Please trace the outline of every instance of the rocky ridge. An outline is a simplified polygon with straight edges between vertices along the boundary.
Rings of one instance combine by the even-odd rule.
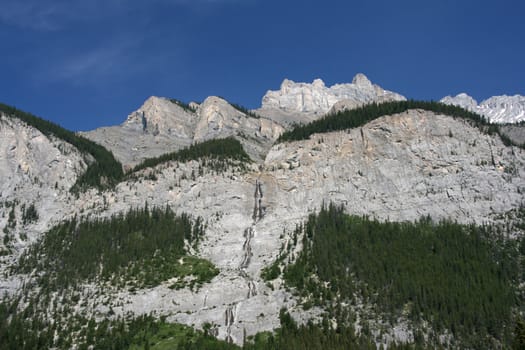
[[[20,238],[20,233],[24,233],[29,239],[37,237],[44,230],[48,227],[50,222],[58,222],[62,217],[62,207],[59,203],[67,196],[79,175],[85,171],[91,158],[81,153],[73,146],[59,139],[47,136],[17,119],[8,117],[0,112],[0,177],[3,181],[0,185],[0,204],[2,204],[4,215],[0,216],[0,227],[7,227],[8,215],[4,214],[9,210],[8,203],[16,206],[16,216],[21,217],[19,210],[22,205],[28,206],[35,202],[38,208],[45,208],[46,215],[41,215],[39,222],[28,226],[16,225],[12,230],[16,240],[13,244],[18,247],[25,244]]]
[[[284,124],[309,122],[318,118],[329,112],[336,112],[345,109],[355,108],[367,103],[376,102],[399,101],[405,100],[405,97],[393,92],[384,89],[374,84],[363,74],[359,73],[355,76],[350,84],[336,84],[328,88],[321,79],[316,79],[311,83],[296,83],[287,79],[283,81],[279,91],[268,91],[262,99],[262,107],[256,111],[260,114]]]
[[[510,96],[504,95],[491,97],[483,101],[478,104],[477,101],[465,93],[461,93],[455,96],[447,96],[441,99],[440,102],[459,106],[486,117],[490,122],[499,124],[512,123],[518,123],[525,120],[525,96],[518,95]]]
[[[116,158],[123,163],[125,167],[130,167],[147,158],[155,157],[162,154],[175,151],[195,143],[215,138],[236,137],[243,145],[248,154],[255,160],[261,161],[273,142],[279,136],[283,129],[280,125],[266,118],[258,118],[247,114],[237,109],[224,100],[218,97],[209,97],[201,104],[192,103],[188,106],[183,106],[177,101],[153,96],[146,100],[139,109],[131,113],[121,125],[101,128],[80,134],[92,140],[101,144],[113,152]]]

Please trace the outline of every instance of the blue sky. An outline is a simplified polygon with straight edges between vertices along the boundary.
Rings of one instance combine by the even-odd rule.
[[[356,73],[363,72],[375,83],[411,98],[436,100],[446,95],[467,92],[479,101],[493,95],[506,94],[525,94],[525,70],[523,65],[525,53],[524,1],[518,0],[479,1],[461,0],[335,1],[279,0],[0,0],[0,39],[2,43],[0,58],[0,101],[36,114],[73,130],[89,130],[100,126],[119,124],[148,97],[153,95],[177,98],[186,101],[200,101],[210,95],[217,95],[250,108],[257,108],[267,89],[277,90],[284,78],[310,82],[319,76],[328,85],[350,81]]]

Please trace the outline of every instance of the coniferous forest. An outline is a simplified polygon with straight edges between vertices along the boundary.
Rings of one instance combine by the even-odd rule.
[[[162,156],[147,159],[133,168],[133,173],[146,168],[150,168],[165,162],[172,161],[185,162],[205,158],[209,161],[208,166],[219,171],[223,170],[232,165],[247,163],[251,162],[250,158],[243,148],[240,142],[236,139],[232,137],[221,139],[214,139],[195,144],[178,151],[161,155]]]
[[[144,209],[133,209],[124,214],[115,215],[109,218],[93,220],[79,220],[75,218],[66,221],[50,230],[42,239],[23,253],[15,272],[22,273],[38,272],[41,291],[50,291],[62,289],[81,283],[103,281],[116,286],[153,287],[172,277],[196,276],[191,287],[196,287],[210,280],[219,272],[210,262],[186,254],[185,240],[196,248],[199,240],[204,235],[204,225],[201,218],[193,219],[186,214],[176,215],[169,207],[148,209],[147,204]],[[185,287],[179,284],[173,288]]]
[[[523,280],[525,252],[525,243],[506,239],[504,228],[488,226],[463,225],[446,221],[436,223],[428,218],[422,218],[418,223],[403,223],[381,222],[364,217],[351,216],[344,213],[343,208],[331,204],[316,214],[312,214],[304,225],[297,226],[293,237],[303,237],[302,242],[303,249],[291,264],[283,264],[290,256],[285,249],[274,264],[266,269],[262,275],[267,279],[275,279],[282,269],[285,281],[303,300],[305,307],[320,306],[327,308],[329,318],[335,318],[338,324],[350,324],[356,319],[351,307],[340,307],[344,304],[355,306],[363,302],[371,303],[375,308],[374,312],[380,315],[392,325],[402,316],[419,325],[428,322],[438,333],[446,330],[462,341],[456,346],[488,349],[498,347],[500,343],[510,346],[515,338],[515,327],[521,322],[516,312],[523,304],[523,297],[517,293],[517,287]],[[423,333],[418,333],[415,340],[418,345],[425,345]]]
[[[422,101],[408,100],[406,101],[399,101],[379,103],[371,103],[355,109],[347,110],[328,115],[305,125],[298,125],[294,128],[285,132],[279,137],[278,142],[284,142],[308,139],[312,134],[330,132],[360,127],[373,120],[385,116],[401,113],[411,109],[421,109],[453,117],[461,118],[467,120],[484,132],[491,134],[498,134],[505,145],[513,145],[512,141],[500,131],[500,125],[489,123],[484,117],[455,105],[449,105],[432,101]],[[515,145],[524,149],[525,145]]]

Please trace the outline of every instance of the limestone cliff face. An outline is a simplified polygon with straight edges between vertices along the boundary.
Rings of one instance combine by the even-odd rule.
[[[402,114],[380,118],[358,129],[332,133],[315,135],[309,140],[275,145],[268,154],[265,165],[283,194],[276,202],[283,202],[295,210],[302,207],[305,212],[316,208],[320,201],[336,201],[345,205],[350,212],[394,220],[415,220],[425,214],[437,219],[448,218],[464,222],[484,222],[492,212],[503,212],[519,205],[523,200],[522,192],[525,185],[525,153],[521,149],[505,147],[499,138],[483,134],[463,121],[421,110],[412,110]]]
[[[228,172],[220,174],[205,170],[203,175],[192,180],[189,174],[198,170],[198,162],[163,164],[154,169],[157,179],[122,183],[113,191],[102,193],[88,192],[70,206],[87,215],[108,215],[145,204],[163,206],[167,204],[179,212],[186,212],[208,218],[206,238],[200,247],[198,254],[214,263],[221,271],[220,275],[197,292],[171,290],[165,285],[132,294],[118,290],[112,297],[124,302],[112,308],[117,313],[149,313],[153,311],[169,316],[170,320],[199,326],[206,322],[214,324],[218,337],[241,343],[244,335],[277,327],[279,308],[286,306],[299,318],[305,319],[312,316],[297,308],[295,299],[284,290],[278,279],[270,289],[260,278],[260,270],[274,260],[281,246],[292,238],[282,231],[291,232],[296,224],[303,221],[324,203],[333,202],[344,205],[349,213],[372,216],[385,220],[416,220],[427,214],[435,219],[448,218],[462,222],[482,223],[493,219],[494,214],[502,213],[521,205],[525,188],[525,152],[517,148],[505,147],[497,137],[486,135],[462,120],[419,110],[412,110],[405,113],[380,118],[358,129],[315,135],[309,140],[280,144],[272,147],[261,169],[255,165],[248,173]],[[253,212],[260,198],[263,215],[254,219]],[[220,116],[213,116],[220,126]]]
[[[198,121],[195,115],[191,110],[187,110],[183,108],[175,102],[164,98],[153,96],[146,100],[140,108],[130,114],[122,126],[149,134],[155,135],[162,134],[170,136],[187,141],[191,140],[195,126]]]
[[[88,159],[75,148],[62,140],[46,136],[36,129],[16,119],[0,114],[0,180],[0,227],[3,231],[2,235],[10,235],[9,246],[16,248],[26,244],[36,238],[53,223],[63,218],[62,205],[65,197],[69,196],[69,190],[76,181],[77,177],[85,171]],[[23,206],[27,207],[34,205],[40,217],[39,221],[24,225],[21,219]],[[9,212],[14,209],[15,221],[8,224]],[[0,249],[5,248],[1,239]]]
[[[247,173],[232,169],[220,174],[205,167],[201,176],[192,177],[202,165],[195,161],[184,163],[170,162],[144,171],[138,181],[126,181],[107,191],[91,190],[76,197],[53,189],[59,179],[59,188],[72,184],[77,175],[85,166],[81,156],[70,146],[47,138],[29,127],[5,118],[1,119],[0,167],[3,178],[9,179],[2,188],[2,197],[36,200],[42,190],[32,179],[36,176],[43,179],[44,194],[38,208],[55,220],[75,215],[94,218],[107,216],[141,206],[169,206],[176,211],[203,217],[207,222],[206,235],[196,254],[212,261],[220,270],[220,274],[198,291],[169,289],[168,283],[131,293],[123,290],[102,290],[96,300],[86,300],[86,310],[103,314],[110,311],[101,300],[115,301],[111,309],[119,316],[126,313],[166,315],[171,320],[199,327],[209,321],[219,337],[241,344],[244,336],[278,327],[278,311],[285,306],[301,320],[316,314],[316,309],[306,312],[297,307],[294,297],[287,292],[278,278],[270,287],[260,277],[261,269],[275,259],[281,246],[292,238],[287,234],[309,214],[330,201],[343,204],[349,213],[393,220],[415,220],[426,214],[436,219],[449,218],[464,222],[484,222],[521,204],[525,187],[525,152],[515,147],[506,147],[497,136],[486,135],[462,120],[419,110],[411,110],[401,114],[379,118],[358,129],[314,135],[308,140],[273,145],[261,166],[253,164]],[[241,130],[252,130],[257,143],[268,136],[268,149],[280,130],[271,120],[248,117],[218,98],[209,98],[197,108],[192,139],[206,139]],[[49,223],[39,223],[32,229],[35,237],[48,229]],[[0,287],[13,292],[20,286],[0,279]],[[11,187],[22,187],[23,191],[9,192]],[[0,227],[6,224],[6,219],[0,219]],[[156,177],[146,176],[153,171]]]

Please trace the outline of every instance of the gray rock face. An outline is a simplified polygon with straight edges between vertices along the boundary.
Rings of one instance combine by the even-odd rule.
[[[147,313],[155,311],[181,323],[201,325],[205,322],[213,323],[219,337],[241,343],[244,332],[249,335],[278,326],[278,311],[284,304],[301,320],[312,316],[296,307],[296,300],[282,288],[281,281],[276,281],[273,291],[260,279],[260,270],[275,259],[281,246],[292,238],[283,231],[292,232],[295,224],[305,220],[309,214],[319,209],[322,203],[334,202],[345,205],[350,214],[369,215],[386,220],[416,220],[425,214],[437,219],[448,218],[462,222],[486,222],[495,213],[502,213],[518,206],[523,200],[525,185],[525,154],[521,149],[505,147],[498,138],[481,133],[461,120],[418,110],[375,120],[361,128],[347,131],[315,135],[309,140],[275,145],[270,151],[260,172],[255,166],[249,173],[216,175],[207,172],[194,180],[180,180],[198,167],[197,162],[164,165],[157,168],[157,181],[148,180],[121,184],[102,201],[98,195],[92,194],[79,200],[87,213],[96,201],[109,205],[103,215],[142,205],[146,199],[150,205],[169,205],[181,212],[189,212],[209,219],[206,239],[199,249],[199,255],[214,262],[221,270],[221,274],[198,292],[172,290],[164,286],[141,291],[135,295],[120,290],[115,296],[122,306],[114,307],[115,312]],[[260,197],[264,214],[254,219],[253,214]],[[406,333],[395,331],[392,336],[397,340],[406,338]]]
[[[233,136],[240,140],[248,154],[255,160],[261,161],[273,142],[283,131],[282,127],[269,119],[252,117],[236,109],[224,100],[217,97],[209,97],[200,105],[192,102],[189,109],[182,108],[179,104],[168,99],[156,97],[151,97],[136,111],[131,113],[125,122],[119,126],[108,127],[82,133],[86,137],[107,147],[128,168],[147,158],[153,157],[178,150],[194,143],[216,138],[221,138]]]
[[[286,78],[281,85],[280,91],[268,91],[262,99],[262,107],[257,112],[284,124],[295,123],[304,123],[314,120],[331,111],[338,111],[342,109],[351,108],[373,102],[380,102],[402,100],[406,99],[402,96],[393,92],[385,90],[379,86],[372,84],[368,78],[363,74],[357,74],[354,78],[351,84],[337,84],[327,88],[321,79],[314,80],[311,84],[305,83],[296,83]]]
[[[195,161],[184,163],[171,162],[143,171],[143,179],[119,183],[115,189],[102,192],[91,190],[76,197],[54,189],[54,183],[64,175],[59,187],[67,187],[86,166],[82,158],[71,146],[44,138],[31,128],[4,118],[0,127],[0,169],[9,181],[2,188],[2,198],[7,194],[28,201],[37,201],[39,209],[52,219],[43,219],[32,227],[35,238],[47,230],[51,222],[74,215],[86,217],[105,217],[144,205],[147,200],[149,207],[168,205],[176,211],[203,217],[208,222],[205,237],[196,254],[213,262],[221,273],[197,291],[169,289],[169,283],[132,293],[125,290],[101,290],[99,296],[88,298],[86,310],[98,314],[106,314],[110,310],[100,301],[110,299],[115,314],[122,315],[129,311],[139,314],[155,312],[171,320],[200,327],[206,322],[211,323],[219,338],[242,344],[243,337],[277,327],[279,310],[287,306],[300,321],[316,316],[317,310],[302,312],[293,296],[285,290],[279,278],[270,288],[260,277],[261,270],[275,259],[282,244],[288,243],[295,224],[303,221],[323,203],[333,202],[345,205],[349,213],[393,220],[415,220],[426,214],[436,219],[449,218],[464,222],[486,222],[494,214],[502,213],[521,205],[525,188],[525,151],[514,147],[505,147],[498,137],[484,134],[461,120],[420,110],[412,110],[401,114],[379,118],[358,129],[314,135],[309,140],[273,145],[261,167],[254,164],[248,172],[241,173],[232,169],[220,174],[205,168],[201,176],[191,177],[202,165]],[[140,126],[138,113],[127,119],[140,133],[154,137],[167,134],[169,129],[181,137],[188,129],[193,140],[203,140],[234,131],[259,129],[256,139],[268,134],[268,145],[279,129],[272,121],[247,117],[219,98],[210,98],[200,105],[195,115],[200,118],[178,128],[158,119],[159,135],[153,136],[149,128],[154,118],[147,119],[146,132]],[[42,153],[22,152],[13,157],[13,143],[22,149],[31,144]],[[4,280],[0,273],[0,288],[13,290],[21,286],[16,281]],[[39,194],[39,185],[31,181],[35,174],[45,178],[45,195]],[[44,177],[47,156],[58,161],[53,172]],[[406,339],[406,332],[393,329],[393,339]],[[165,109],[159,106],[143,112],[163,114]],[[12,186],[23,187],[25,191],[9,192]],[[18,167],[26,158],[31,165]],[[154,171],[156,180],[152,180],[146,175]],[[84,286],[85,290],[94,290],[96,286]],[[4,218],[7,214],[6,209],[0,209]],[[69,153],[59,152],[65,146]],[[27,167],[30,175],[22,175]],[[2,217],[0,227],[7,223]],[[358,79],[354,84],[366,84]],[[120,126],[127,131],[132,126]]]
[[[521,145],[525,145],[525,124],[521,123],[523,124],[510,124],[501,126],[500,129],[514,144]]]
[[[440,102],[447,104],[457,105],[486,117],[490,122],[503,124],[508,123],[518,123],[525,120],[525,96],[518,95],[510,96],[505,95],[492,97],[483,101],[478,105],[476,101],[471,97],[464,93],[462,93],[455,96],[447,96],[440,100]]]
[[[232,136],[236,137],[242,144],[247,153],[256,161],[262,161],[270,147],[280,134],[284,131],[283,127],[269,119],[263,118],[256,118],[249,116],[233,107],[229,103],[222,99],[217,97],[209,97],[200,105],[197,111],[200,119],[194,132],[193,142],[200,142],[211,139]]]
[[[78,150],[69,144],[53,137],[47,137],[39,131],[15,118],[8,117],[0,113],[0,236],[0,252],[13,251],[13,255],[4,256],[0,255],[0,275],[4,271],[18,254],[20,248],[37,239],[40,235],[65,217],[64,205],[70,195],[69,190],[76,181],[78,176],[86,170],[88,160]],[[8,279],[0,278],[0,295],[20,287],[18,279]],[[23,208],[27,208],[33,204],[40,218],[37,222],[23,222],[22,218]],[[9,217],[12,211],[14,215],[14,221],[10,222]],[[6,236],[9,238],[6,245]]]
[[[269,170],[282,191],[275,192],[284,194],[275,201],[296,212],[315,210],[321,201],[335,201],[345,205],[349,212],[393,220],[415,220],[425,214],[437,219],[449,218],[463,222],[483,222],[493,212],[502,212],[519,205],[523,200],[522,192],[525,185],[525,153],[522,149],[505,147],[499,138],[482,134],[462,121],[425,111],[411,110],[402,114],[380,118],[360,128],[347,131],[315,135],[309,140],[276,145],[270,151],[264,165]]]

